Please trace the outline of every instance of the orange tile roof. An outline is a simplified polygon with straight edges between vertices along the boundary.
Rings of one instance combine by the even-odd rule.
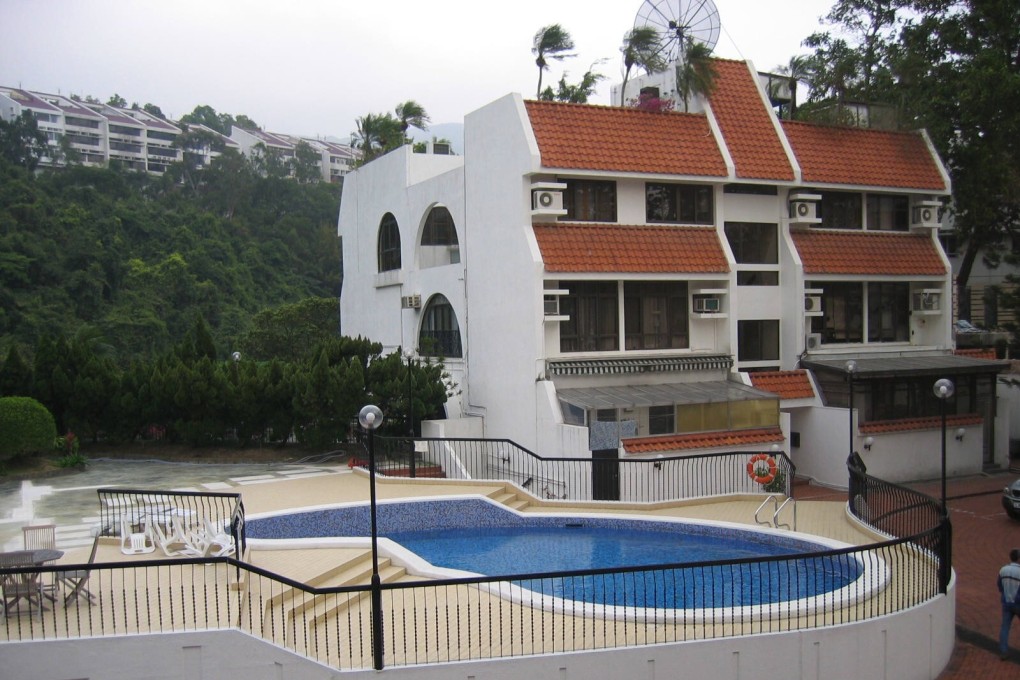
[[[924,234],[809,229],[792,232],[792,237],[803,264],[805,274],[943,275],[947,272],[946,268],[930,235]]]
[[[715,177],[727,177],[727,167],[705,116],[671,112],[655,113],[637,109],[535,101],[526,101],[525,104],[539,148],[542,167],[549,168],[654,173]]]
[[[901,132],[830,126],[791,121],[782,121],[783,128],[802,170],[803,183],[843,184],[946,191],[947,187],[936,162],[922,134],[914,132]]]
[[[995,348],[965,348],[963,349],[954,349],[954,355],[963,356],[980,359],[998,360]]]
[[[729,448],[754,444],[765,444],[780,443],[784,441],[783,434],[779,427],[721,431],[633,438],[621,440],[626,454],[630,454],[713,448]]]
[[[795,178],[792,166],[778,134],[771,111],[767,109],[757,86],[756,77],[745,62],[729,60],[715,59],[712,63],[716,72],[716,86],[709,98],[712,113],[721,131],[725,145],[734,163],[736,176],[741,178],[791,181]]]
[[[872,434],[934,429],[941,427],[941,416],[932,416],[930,417],[912,418],[870,422],[861,424],[859,428],[862,434]],[[946,419],[947,427],[954,428],[969,425],[979,425],[984,421],[980,414],[962,414],[960,415],[947,415]]]
[[[815,394],[807,370],[799,370],[754,372],[749,373],[749,377],[753,386],[758,389],[775,394],[782,399],[814,398]]]
[[[547,272],[662,273],[725,273],[730,270],[715,228],[707,227],[576,224],[535,224],[533,228]]]

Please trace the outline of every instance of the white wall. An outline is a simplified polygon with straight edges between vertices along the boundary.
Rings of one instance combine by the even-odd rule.
[[[767,679],[799,680],[896,678],[900,680],[934,680],[948,663],[955,643],[955,577],[947,594],[914,608],[863,622],[825,628],[753,636],[650,645],[608,650],[543,655],[499,660],[387,668],[385,674],[403,680],[520,680],[561,680],[565,678],[652,678],[681,677],[692,680],[728,680]],[[338,677],[357,679],[380,677],[376,671],[346,671],[342,674],[236,631],[205,631],[201,632],[3,644],[4,670],[12,680],[25,678],[113,680],[129,677],[138,680],[193,680],[235,678],[246,680],[331,680]]]

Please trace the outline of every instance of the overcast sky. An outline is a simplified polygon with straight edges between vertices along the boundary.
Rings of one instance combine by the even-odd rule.
[[[168,117],[177,118],[206,103],[221,113],[246,114],[269,131],[346,138],[355,128],[354,119],[366,113],[391,111],[398,103],[411,98],[424,106],[435,123],[462,122],[464,115],[511,91],[533,97],[539,74],[530,50],[534,33],[543,26],[559,22],[575,39],[577,57],[553,63],[543,82],[555,85],[564,69],[573,83],[598,59],[607,59],[594,69],[608,76],[590,103],[609,104],[609,85],[623,79],[619,46],[642,4],[639,0],[414,0],[201,0],[0,0],[0,84],[51,93],[91,95],[105,101],[115,92],[131,103],[158,105]],[[800,42],[815,30],[835,0],[714,0],[722,22],[716,56],[751,60],[759,70],[770,70],[807,51]],[[670,5],[703,0],[659,0]]]

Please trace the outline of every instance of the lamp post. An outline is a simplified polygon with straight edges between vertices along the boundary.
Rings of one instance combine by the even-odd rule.
[[[853,438],[853,412],[854,380],[854,373],[858,364],[853,360],[848,360],[845,365],[845,369],[847,374],[848,388],[848,419],[849,427],[848,431],[849,435],[849,457],[852,458],[854,453]]]
[[[375,670],[383,670],[383,629],[380,576],[378,567],[376,497],[376,466],[374,446],[374,432],[383,422],[383,412],[375,405],[367,405],[361,409],[358,417],[359,423],[369,434],[370,508],[370,521],[372,564],[371,590],[372,612],[372,645]]]
[[[951,380],[943,378],[936,381],[933,386],[933,393],[940,400],[941,423],[941,498],[943,515],[948,516],[946,484],[946,402],[955,393],[955,385]]]
[[[416,478],[416,467],[414,443],[415,434],[414,429],[413,406],[412,365],[412,361],[414,354],[414,350],[408,349],[405,354],[407,361],[407,373],[408,409],[407,413],[408,421],[408,433],[410,445],[409,474],[411,478]]]

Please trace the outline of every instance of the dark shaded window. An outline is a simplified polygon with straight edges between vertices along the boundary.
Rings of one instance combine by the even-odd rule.
[[[775,271],[737,271],[737,286],[779,286],[779,272]]]
[[[738,322],[738,361],[756,361],[779,360],[779,320],[743,320]]]
[[[713,189],[709,186],[647,183],[646,188],[646,222],[655,223],[712,224],[714,216],[713,203]]]
[[[825,282],[808,282],[807,288],[823,288],[822,303],[823,316],[811,318],[811,331],[822,335],[822,343],[863,343],[863,321],[864,317],[863,296],[863,285],[859,283]]]
[[[461,339],[456,315],[448,299],[440,293],[430,299],[424,311],[421,329],[419,335],[419,351],[425,356],[456,358],[462,357]]]
[[[821,219],[820,227],[834,229],[862,229],[862,195],[858,193],[825,191],[819,192],[822,198],[818,205],[818,214]]]
[[[868,342],[905,342],[909,340],[909,321],[910,317],[909,296],[909,283],[868,283],[867,287],[868,293]]]
[[[397,222],[392,213],[386,213],[382,219],[380,224],[378,238],[378,270],[381,272],[400,269],[401,265],[400,234]]]
[[[648,422],[649,420],[649,434],[654,435],[671,434],[675,432],[675,410],[673,405],[666,405],[664,406],[655,406],[649,407]]]
[[[729,194],[758,195],[778,195],[778,187],[774,185],[744,184],[733,184],[725,184],[723,188],[724,193]]]
[[[906,195],[893,195],[867,194],[867,229],[872,230],[897,231],[907,231],[909,227],[909,201]]]
[[[615,222],[617,218],[617,206],[616,185],[613,181],[573,180],[565,180],[567,187],[563,194],[564,209],[568,212],[563,219],[576,221]]]
[[[686,282],[625,282],[624,288],[625,349],[632,350],[688,348],[689,344],[687,286]]]
[[[778,229],[776,224],[762,223],[726,222],[724,227],[727,240],[737,263],[742,264],[778,264]]]
[[[458,241],[454,222],[451,214],[447,208],[442,206],[436,206],[430,210],[424,226],[421,243],[422,246],[439,246],[458,245]]]
[[[565,283],[570,293],[560,298],[560,313],[569,319],[560,323],[560,351],[565,352],[610,351],[619,350],[618,315],[618,295],[616,282],[577,281]]]

